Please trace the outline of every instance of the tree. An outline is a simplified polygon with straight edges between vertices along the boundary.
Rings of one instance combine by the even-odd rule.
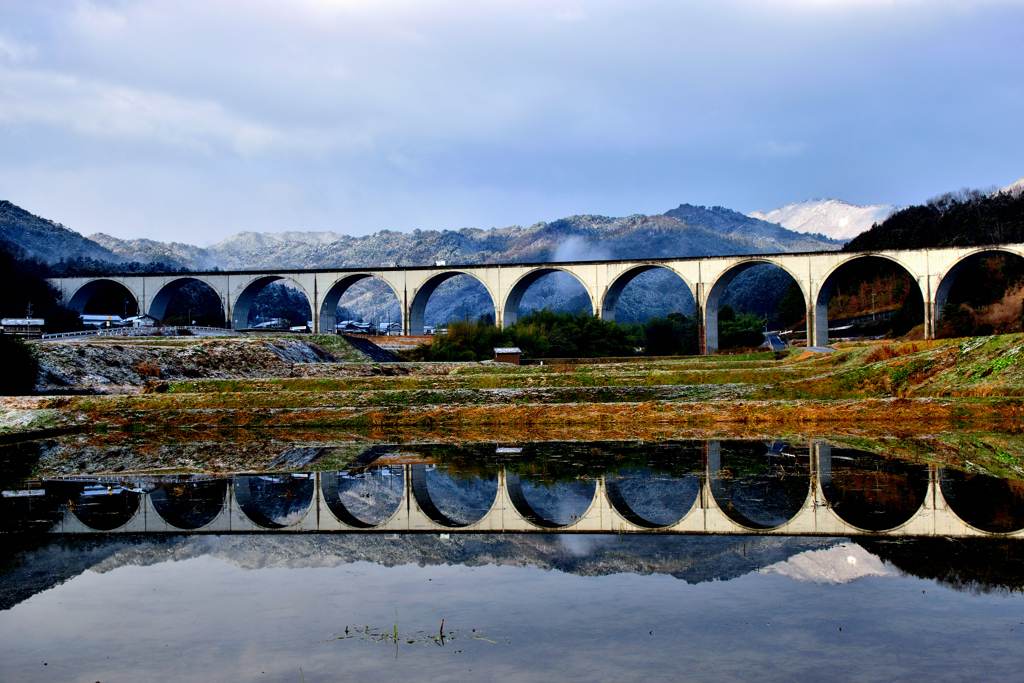
[[[5,369],[0,374],[0,395],[24,395],[32,392],[36,384],[39,370],[38,362],[31,348],[12,335],[6,334],[0,334],[0,361]]]

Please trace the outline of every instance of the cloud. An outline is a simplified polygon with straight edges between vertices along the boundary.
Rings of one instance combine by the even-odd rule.
[[[523,0],[519,2],[266,0],[68,0],[51,4],[14,0],[0,6],[0,195],[81,229],[162,238],[176,223],[218,240],[239,229],[274,230],[307,226],[344,232],[499,226],[585,213],[658,213],[685,200],[746,210],[771,208],[807,196],[836,196],[858,203],[911,203],[954,186],[1004,184],[1021,175],[1024,140],[1012,134],[1024,113],[1024,5],[1019,2],[826,2],[724,0],[720,3]],[[144,201],[164,213],[147,223]],[[145,183],[135,176],[141,168],[161,182]],[[46,180],[60,178],[67,191],[55,192]]]

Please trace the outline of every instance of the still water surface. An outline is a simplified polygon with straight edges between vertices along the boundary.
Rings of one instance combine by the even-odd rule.
[[[5,484],[0,582],[0,678],[5,681],[335,681],[397,676],[412,680],[900,680],[1019,680],[1024,649],[1024,553],[1020,548],[1024,514],[1018,481],[839,449],[824,452],[798,443],[680,443],[672,445],[550,444],[537,448],[409,446],[379,448],[342,470],[256,473],[230,477],[131,475],[33,479]],[[958,538],[938,533],[900,535],[932,496],[971,521]],[[816,535],[784,533],[820,488],[827,509],[857,533]],[[722,511],[742,534],[672,532],[709,505]],[[380,529],[404,506],[421,508],[433,530],[403,534]],[[475,529],[507,492],[509,517],[532,532],[496,533]],[[598,503],[631,525],[629,532],[581,533]],[[132,532],[130,524],[144,513],[158,516],[163,533]],[[299,529],[319,503],[332,532]],[[249,530],[212,528],[230,510],[249,520]]]

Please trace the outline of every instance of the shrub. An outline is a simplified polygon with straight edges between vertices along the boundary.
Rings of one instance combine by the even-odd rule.
[[[0,333],[0,363],[5,368],[0,374],[0,395],[24,395],[32,392],[37,381],[39,370],[38,362],[32,349],[20,340],[10,335]]]
[[[151,361],[143,361],[138,364],[135,369],[141,379],[154,378],[161,378],[161,370],[156,364]]]
[[[629,330],[613,322],[603,321],[593,316],[554,312],[546,309],[530,312],[508,328],[498,329],[483,319],[474,322],[454,321],[449,324],[447,334],[437,336],[432,344],[419,346],[403,355],[412,360],[449,361],[487,360],[493,357],[493,348],[503,346],[518,346],[525,357],[535,358],[632,356],[638,341]]]

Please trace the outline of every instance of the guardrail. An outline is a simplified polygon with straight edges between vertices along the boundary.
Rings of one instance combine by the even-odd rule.
[[[130,337],[161,336],[167,332],[176,332],[184,330],[190,331],[222,333],[232,333],[236,331],[226,328],[220,328],[200,326],[177,326],[173,327],[144,327],[106,328],[95,330],[88,330],[60,333],[42,334],[40,341],[86,337]]]

